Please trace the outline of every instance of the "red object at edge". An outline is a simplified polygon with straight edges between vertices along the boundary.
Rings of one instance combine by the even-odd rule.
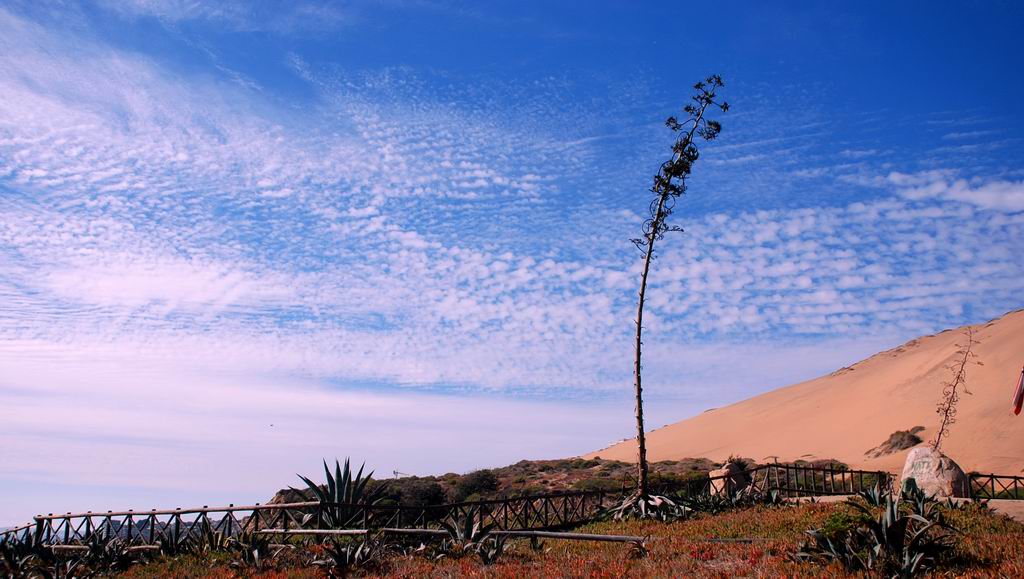
[[[1024,370],[1023,368],[1013,398],[1014,414],[1018,416],[1021,412],[1024,405]]]

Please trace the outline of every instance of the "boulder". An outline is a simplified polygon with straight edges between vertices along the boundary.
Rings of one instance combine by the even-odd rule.
[[[710,491],[712,495],[719,495],[729,493],[734,493],[742,490],[749,486],[751,479],[744,466],[735,462],[728,462],[720,468],[709,471],[708,476],[712,479]]]
[[[960,497],[970,497],[970,479],[961,468],[950,458],[928,446],[920,446],[912,449],[907,456],[901,478],[901,487],[907,479],[913,478],[919,488],[929,495],[937,498]]]

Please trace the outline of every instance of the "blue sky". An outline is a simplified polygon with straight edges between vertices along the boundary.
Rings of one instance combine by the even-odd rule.
[[[721,7],[672,3],[453,3],[447,2],[263,3],[142,0],[91,4],[6,2],[0,9],[0,485],[0,523],[19,523],[38,511],[176,506],[264,500],[326,457],[350,455],[383,472],[437,473],[587,452],[631,434],[631,339],[639,254],[628,240],[638,234],[650,179],[671,144],[662,120],[680,109],[696,79],[720,72],[730,104],[720,140],[706,148],[675,218],[687,231],[668,239],[652,273],[646,367],[652,427],[832,370],[921,334],[997,316],[1022,305],[1024,217],[1023,11],[1016,3],[731,3]]]

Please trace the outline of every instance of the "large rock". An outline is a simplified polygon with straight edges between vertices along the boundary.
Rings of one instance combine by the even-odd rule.
[[[720,468],[709,472],[708,475],[711,479],[711,495],[719,495],[729,493],[734,493],[742,490],[749,486],[751,479],[744,466],[735,462],[728,462]]]
[[[903,482],[910,478],[915,479],[916,485],[928,495],[932,495],[938,498],[957,497],[969,497],[970,479],[959,466],[950,458],[928,446],[920,446],[912,449],[907,456],[901,479],[901,487]]]

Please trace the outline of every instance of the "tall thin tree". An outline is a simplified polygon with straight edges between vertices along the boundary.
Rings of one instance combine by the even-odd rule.
[[[638,454],[638,491],[631,500],[645,506],[650,496],[642,392],[642,349],[643,315],[651,263],[655,255],[655,243],[663,238],[665,233],[671,231],[683,231],[680,227],[669,224],[667,219],[672,215],[677,199],[686,192],[687,180],[695,163],[699,157],[698,140],[711,141],[717,137],[722,127],[718,121],[707,118],[709,109],[716,108],[725,113],[729,108],[729,103],[717,101],[717,90],[725,86],[720,75],[713,75],[694,85],[695,94],[684,108],[685,117],[681,120],[674,116],[668,118],[664,124],[677,135],[673,144],[671,158],[662,164],[649,191],[655,195],[649,206],[649,216],[644,222],[642,231],[643,237],[631,240],[643,253],[643,265],[638,295],[634,352],[634,385]]]

